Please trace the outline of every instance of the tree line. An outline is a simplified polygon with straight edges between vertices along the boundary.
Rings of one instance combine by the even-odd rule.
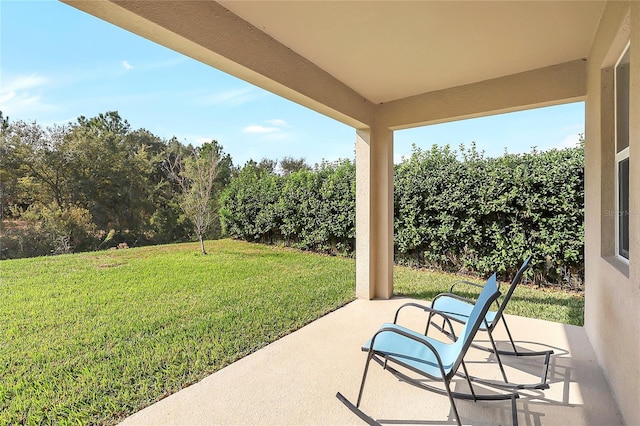
[[[434,146],[426,151],[414,146],[412,155],[395,166],[394,191],[394,232],[395,260],[399,263],[448,271],[485,274],[495,271],[504,279],[510,279],[527,255],[534,256],[529,276],[534,282],[560,284],[573,289],[581,289],[584,277],[584,157],[582,145],[575,148],[518,154],[506,154],[497,158],[487,158],[472,145],[469,149]],[[302,249],[335,254],[352,255],[355,248],[355,165],[349,160],[327,163],[284,176],[250,165],[244,167],[225,189],[220,200],[221,227],[227,235],[246,240],[289,245]]]
[[[172,138],[167,141],[144,129],[134,129],[114,111],[91,118],[80,117],[70,125],[43,127],[35,122],[12,122],[0,114],[0,227],[0,259],[110,248],[199,240],[204,253],[203,239],[223,236],[296,247],[301,249],[350,256],[355,250],[355,165],[350,159],[310,166],[302,159],[250,161],[239,168],[215,139],[196,148]],[[412,155],[395,166],[394,199],[394,237],[396,262],[457,272],[485,273],[496,270],[505,278],[512,274],[526,254],[534,255],[533,278],[539,282],[553,282],[580,288],[583,279],[584,155],[581,147],[487,158],[473,146],[456,150],[446,146],[422,150],[414,146]]]
[[[35,122],[11,121],[3,117],[0,138],[0,210],[3,218],[0,246],[0,258],[10,258],[91,250],[120,244],[130,246],[165,243],[189,240],[198,233],[193,214],[183,208],[190,190],[194,190],[193,178],[202,159],[215,162],[214,175],[207,190],[211,194],[218,193],[229,181],[234,167],[231,158],[215,140],[196,148],[182,143],[175,138],[164,140],[144,129],[134,129],[116,112],[108,112],[92,118],[80,117],[72,124],[44,127]],[[214,215],[207,237],[220,236],[219,222]]]
[[[166,141],[145,129],[135,129],[115,111],[107,112],[91,118],[81,116],[72,124],[44,127],[36,122],[11,121],[0,112],[0,248],[0,259],[65,253],[117,247],[127,247],[198,240],[204,253],[204,239],[222,237],[218,211],[220,194],[241,168],[234,165],[231,157],[217,141],[213,140],[197,147],[183,143],[174,137]],[[249,164],[274,172],[276,168],[285,175],[308,167],[304,160],[287,157],[279,161],[267,159]]]

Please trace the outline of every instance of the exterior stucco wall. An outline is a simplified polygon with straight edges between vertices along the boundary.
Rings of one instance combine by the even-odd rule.
[[[396,100],[379,105],[376,114],[376,119],[388,127],[394,130],[479,117],[528,109],[542,107],[583,100],[586,93],[586,62],[581,59],[573,61],[466,85],[449,88]]]
[[[589,56],[588,73],[588,93],[586,105],[585,190],[585,266],[586,270],[585,295],[585,329],[613,391],[627,424],[640,424],[640,362],[640,232],[640,148],[640,2],[608,2]],[[630,261],[628,265],[615,259],[614,249],[615,233],[615,156],[613,122],[613,79],[612,68],[628,41],[631,41],[630,148]]]
[[[356,281],[356,294],[358,298],[371,299],[390,299],[393,294],[393,151],[393,131],[381,126],[374,126],[370,129],[359,129],[356,135]]]

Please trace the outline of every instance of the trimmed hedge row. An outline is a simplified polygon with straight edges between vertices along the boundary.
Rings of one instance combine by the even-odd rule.
[[[497,158],[486,158],[473,147],[467,150],[435,146],[426,151],[414,146],[413,154],[395,167],[394,237],[396,262],[414,266],[485,275],[496,270],[503,279],[510,279],[526,255],[533,255],[532,267],[527,277],[538,283],[560,284],[577,290],[582,287],[584,272],[583,248],[584,160],[583,147],[522,154],[506,154]],[[298,248],[336,254],[353,254],[355,240],[355,165],[348,160],[335,163],[325,163],[312,170],[302,170],[283,177],[250,163],[231,181],[221,197],[221,223],[227,235],[245,240],[287,244]]]
[[[301,249],[336,254],[351,254],[355,247],[355,165],[347,160],[334,163],[324,163],[312,170],[303,169],[285,176],[278,175],[253,163],[248,163],[223,191],[220,201],[220,215],[223,232],[227,235],[249,241],[276,243],[282,242],[288,245]]]
[[[448,148],[434,147],[426,152],[415,148],[412,156],[397,166],[395,178],[395,234],[396,258],[398,262],[447,270],[486,274],[496,271],[505,279],[512,277],[526,255],[533,255],[530,278],[537,282],[561,283],[577,289],[582,285],[584,273],[583,247],[584,191],[583,148],[576,148],[514,155],[506,154],[497,158],[485,158],[473,148],[457,152]]]

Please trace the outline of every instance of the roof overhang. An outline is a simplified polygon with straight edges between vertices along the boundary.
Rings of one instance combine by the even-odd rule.
[[[64,0],[68,4],[158,43],[356,128],[369,127],[375,118],[391,128],[401,128],[580,100],[586,96],[586,59],[606,2],[602,1],[450,1],[446,2],[364,1],[340,2],[206,1]]]

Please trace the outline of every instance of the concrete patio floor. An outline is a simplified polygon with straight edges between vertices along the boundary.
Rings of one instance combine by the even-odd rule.
[[[411,299],[396,298],[389,301],[373,301],[357,300],[225,368],[197,383],[127,418],[122,425],[358,425],[365,424],[334,397],[338,391],[355,403],[366,356],[359,348],[385,322],[392,322],[396,308]],[[579,327],[507,315],[508,323],[519,347],[534,350],[554,349],[555,354],[551,358],[548,381],[550,388],[544,391],[521,391],[517,403],[519,425],[619,425],[624,423],[610,390],[583,329]],[[422,390],[399,381],[372,362],[365,388],[361,409],[382,424],[455,424],[447,397]],[[474,402],[457,400],[456,404],[463,423],[478,425],[511,424],[511,402]],[[509,379],[515,382],[536,382],[543,367],[543,357],[512,358],[502,356]],[[500,372],[492,354],[474,349],[465,358],[470,374],[485,378],[499,380]],[[401,324],[415,325],[424,315],[415,311],[401,318]],[[499,326],[495,336],[500,346],[504,344],[503,326]],[[452,389],[467,390],[466,381],[456,379]],[[480,332],[475,342],[487,342],[485,333]]]

